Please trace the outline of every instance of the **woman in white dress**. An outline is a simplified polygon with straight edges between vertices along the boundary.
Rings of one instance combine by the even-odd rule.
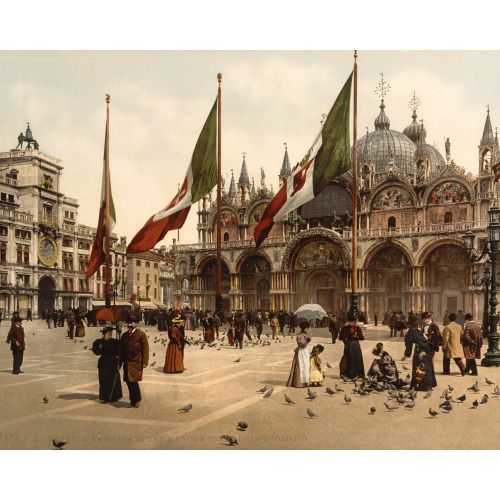
[[[294,357],[292,363],[290,375],[286,384],[287,387],[298,387],[296,388],[308,387],[310,382],[310,362],[309,343],[311,339],[308,334],[310,325],[307,321],[300,324],[301,331],[297,334],[296,339],[298,347],[294,351]]]

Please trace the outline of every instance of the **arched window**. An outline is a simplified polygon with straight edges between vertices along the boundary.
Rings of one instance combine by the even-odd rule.
[[[0,262],[6,262],[7,247],[6,243],[0,243]]]
[[[226,232],[225,231],[223,240],[225,241],[229,241],[229,234],[230,233]]]
[[[446,212],[444,215],[444,223],[452,223],[453,221],[453,217],[452,212]]]
[[[388,228],[395,228],[396,226],[396,218],[394,216],[390,216],[388,220]]]

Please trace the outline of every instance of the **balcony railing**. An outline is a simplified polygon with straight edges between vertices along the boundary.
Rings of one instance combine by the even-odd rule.
[[[29,222],[33,222],[33,215],[29,214],[25,212],[20,212],[13,209],[6,208],[2,207],[1,209],[0,207],[0,216],[8,217],[13,219],[18,220]]]
[[[216,242],[208,242],[206,243],[201,243],[182,245],[172,245],[171,248],[172,252],[179,251],[208,250],[216,250]],[[245,239],[247,240],[225,241],[221,244],[222,248],[234,248],[255,247],[255,243],[253,239]],[[286,243],[290,242],[291,236],[286,236],[284,237],[269,238],[264,241],[263,246],[268,246]]]

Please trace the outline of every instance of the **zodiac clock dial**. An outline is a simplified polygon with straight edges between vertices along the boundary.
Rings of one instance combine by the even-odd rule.
[[[39,241],[39,248],[38,255],[41,262],[46,266],[50,266],[54,265],[57,259],[57,246],[55,242],[52,238],[48,236],[43,236]]]

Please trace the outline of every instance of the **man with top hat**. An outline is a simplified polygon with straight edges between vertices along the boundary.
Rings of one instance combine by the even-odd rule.
[[[132,315],[127,318],[128,331],[123,334],[121,338],[121,346],[118,363],[120,369],[123,364],[124,372],[123,380],[127,383],[129,391],[130,403],[126,408],[139,408],[141,400],[141,395],[139,383],[142,379],[143,369],[147,367],[149,362],[149,346],[146,334],[142,331],[137,329],[137,317]]]
[[[7,342],[11,342],[11,349],[13,356],[13,374],[17,375],[23,373],[20,369],[23,361],[23,357],[25,348],[25,334],[24,330],[22,326],[22,320],[19,316],[15,316],[12,321],[12,325],[8,333]]]
[[[443,346],[443,338],[440,332],[438,325],[433,321],[432,316],[430,312],[425,312],[421,314],[421,318],[423,322],[423,333],[429,344],[430,350],[430,354],[433,364],[434,362],[435,353],[439,351],[439,346]]]
[[[100,356],[98,363],[99,391],[99,399],[105,402],[114,402],[122,398],[123,395],[118,367],[118,359],[120,347],[120,341],[113,338],[112,333],[115,327],[106,327],[99,331],[103,334],[101,339],[96,339],[93,344],[92,349],[95,355]]]

